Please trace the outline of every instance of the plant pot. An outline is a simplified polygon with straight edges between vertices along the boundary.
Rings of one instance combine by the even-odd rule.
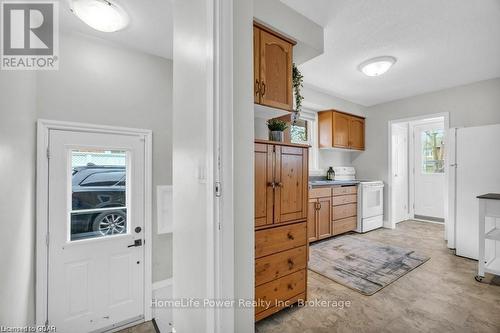
[[[272,141],[283,142],[283,131],[270,131],[269,134],[269,140]]]

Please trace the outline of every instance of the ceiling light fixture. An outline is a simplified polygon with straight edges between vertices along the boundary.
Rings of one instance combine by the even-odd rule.
[[[129,24],[129,16],[123,8],[115,3],[107,0],[70,0],[71,11],[80,19],[85,23],[94,29],[103,32],[115,32],[123,29]]]
[[[396,58],[391,56],[382,56],[367,60],[360,64],[358,68],[361,72],[368,76],[374,77],[375,76],[379,76],[387,72],[396,62]]]

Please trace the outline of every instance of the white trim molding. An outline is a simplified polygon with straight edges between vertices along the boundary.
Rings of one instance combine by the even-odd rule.
[[[387,155],[388,160],[387,187],[387,221],[384,222],[384,227],[394,229],[396,224],[392,216],[392,141],[392,125],[399,123],[406,123],[410,124],[409,143],[409,149],[408,153],[409,161],[408,166],[409,188],[409,199],[408,199],[410,215],[410,219],[414,219],[414,211],[413,207],[414,201],[414,197],[413,192],[414,188],[411,180],[412,176],[411,173],[413,165],[413,142],[412,123],[419,122],[419,123],[430,122],[434,122],[438,119],[443,119],[444,123],[445,141],[445,186],[444,200],[445,208],[445,240],[446,238],[446,230],[449,226],[450,220],[448,217],[448,207],[449,203],[448,198],[449,152],[448,146],[449,138],[449,112],[444,112],[442,113],[437,113],[408,118],[398,119],[388,121],[388,141],[387,139],[388,147]]]
[[[144,139],[145,149],[145,172],[144,177],[145,181],[144,210],[144,234],[145,240],[144,249],[145,253],[144,278],[144,321],[152,320],[151,302],[152,298],[152,134],[151,130],[89,124],[83,123],[68,122],[39,119],[37,125],[36,189],[36,246],[35,319],[36,325],[44,325],[48,318],[48,301],[47,297],[48,281],[48,250],[47,246],[48,224],[48,211],[49,161],[47,154],[49,145],[50,130],[61,130],[81,132],[112,134],[117,134],[140,137]]]

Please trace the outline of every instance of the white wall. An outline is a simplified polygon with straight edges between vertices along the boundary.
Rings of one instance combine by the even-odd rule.
[[[254,133],[253,102],[253,69],[251,65],[253,61],[253,30],[252,26],[253,0],[237,0],[233,2],[234,8],[233,13],[234,29],[233,33],[234,65],[234,117],[233,122],[234,144],[234,214],[235,218],[234,225],[234,242],[235,246],[234,257],[235,299],[253,299],[254,295],[254,194],[252,190],[254,186],[254,148],[253,137]],[[254,331],[254,312],[252,308],[238,308],[235,312],[235,325],[234,332],[249,333]]]
[[[62,34],[60,40],[60,71],[27,73],[21,72],[0,72],[1,146],[7,153],[0,160],[4,174],[19,175],[15,177],[1,177],[2,181],[15,180],[15,184],[2,184],[4,188],[13,188],[11,192],[2,191],[0,216],[3,224],[17,216],[16,227],[6,226],[10,231],[2,236],[0,257],[3,271],[0,278],[0,322],[23,325],[34,322],[34,242],[35,226],[33,202],[34,198],[35,148],[35,123],[38,118],[152,129],[153,133],[153,186],[172,183],[172,61],[115,46],[99,39],[73,34]],[[172,274],[171,235],[156,235],[156,208],[153,206],[153,281],[169,278]]]
[[[366,151],[353,157],[353,163],[360,178],[383,180],[387,185],[388,169],[388,121],[444,112],[449,112],[450,127],[466,127],[500,123],[500,79],[494,79],[430,93],[374,106],[366,109]],[[385,207],[387,213],[387,190],[384,193]]]
[[[171,277],[172,273],[171,252],[171,235],[157,235],[156,210],[156,186],[172,184],[172,61],[162,58],[122,48],[96,38],[73,34],[63,34],[60,40],[60,71],[39,72],[37,76],[37,118],[91,123],[150,129],[153,133],[153,282]]]
[[[35,103],[36,85],[35,72],[18,72],[0,71],[0,176],[0,223],[2,231],[0,235],[0,325],[20,326],[34,322],[34,312],[35,226],[34,222],[35,206],[35,131],[36,107]]]
[[[173,248],[173,268],[175,272],[173,279],[173,298],[184,299],[195,298],[199,299],[210,298],[213,294],[214,283],[211,279],[214,268],[214,253],[206,250],[213,245],[214,233],[214,222],[212,218],[213,196],[212,164],[206,161],[212,158],[213,132],[212,128],[213,106],[209,89],[212,87],[212,63],[209,51],[211,46],[212,24],[210,20],[211,3],[201,0],[186,1],[182,0],[174,0],[174,71],[173,102],[174,110],[173,155],[174,159],[173,178],[174,229]],[[173,308],[173,316],[176,330],[180,332],[205,332],[207,327],[212,327],[211,310],[200,308]],[[189,128],[184,128],[187,123]]]

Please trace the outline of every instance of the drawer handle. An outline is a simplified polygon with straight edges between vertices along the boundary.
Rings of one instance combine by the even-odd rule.
[[[293,290],[293,288],[292,284],[288,284],[287,288],[288,286],[288,290]]]
[[[289,232],[288,232],[287,236],[289,240],[294,240],[294,236]]]
[[[294,265],[294,263],[292,259],[288,259],[288,263],[289,269],[292,269]]]

